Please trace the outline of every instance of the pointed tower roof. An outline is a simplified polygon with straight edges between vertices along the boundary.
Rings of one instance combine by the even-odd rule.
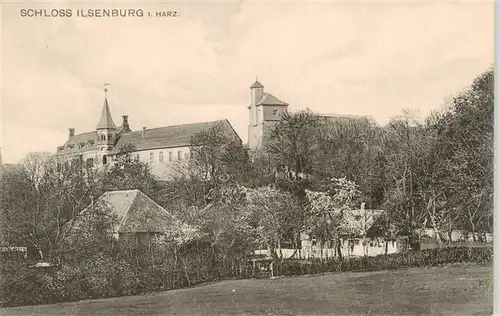
[[[255,88],[263,88],[263,86],[260,82],[259,83],[257,79],[254,83],[255,84],[252,84],[250,88],[252,89]]]
[[[98,124],[97,125],[97,129],[115,129],[116,127],[112,119],[108,103],[107,98],[105,98],[104,104],[102,112],[101,117]]]

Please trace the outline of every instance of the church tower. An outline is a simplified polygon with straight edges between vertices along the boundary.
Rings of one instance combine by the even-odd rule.
[[[107,153],[112,150],[116,142],[116,126],[113,122],[108,103],[107,96],[107,88],[105,88],[105,98],[103,107],[101,117],[96,127],[98,140],[97,141],[97,147],[99,159],[100,160],[99,164],[107,165]]]
[[[250,104],[247,108],[249,109],[248,141],[249,149],[258,149],[263,147],[274,124],[280,120],[283,113],[287,111],[288,104],[278,99],[270,93],[264,93],[264,87],[257,79],[250,87]]]

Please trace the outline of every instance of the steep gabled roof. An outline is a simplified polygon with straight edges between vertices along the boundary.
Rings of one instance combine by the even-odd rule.
[[[107,99],[106,97],[105,99],[101,116],[96,129],[115,129],[116,127],[112,119]]]
[[[261,99],[256,103],[257,107],[259,105],[281,105],[285,106],[289,105],[287,103],[280,100],[271,94],[269,93],[265,93]]]
[[[197,123],[169,126],[146,130],[144,137],[142,131],[131,132],[122,134],[118,142],[115,146],[114,152],[118,153],[121,148],[126,145],[132,145],[137,151],[159,148],[164,148],[187,147],[191,145],[191,137],[198,133],[205,131],[221,123],[226,133],[234,136],[241,141],[239,137],[228,120],[220,120],[218,121]]]
[[[161,233],[166,231],[173,227],[177,227],[181,224],[175,217],[139,190],[132,190],[109,191],[100,196],[96,202],[96,205],[100,204],[110,209],[112,213],[116,215],[118,224],[115,228],[115,232],[122,233],[135,233],[140,232]]]

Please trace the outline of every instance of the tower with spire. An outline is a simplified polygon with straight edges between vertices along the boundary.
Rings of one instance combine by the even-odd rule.
[[[102,155],[102,163],[106,165],[106,154],[113,149],[115,144],[117,140],[117,129],[111,115],[109,106],[107,98],[107,93],[108,89],[105,87],[109,84],[105,84],[104,93],[105,91],[105,96],[104,103],[101,116],[96,128],[97,132],[97,149],[100,157]]]
[[[273,128],[274,124],[280,120],[282,115],[287,111],[288,104],[280,100],[271,94],[264,92],[264,87],[257,79],[250,87],[250,103],[247,107],[249,111],[248,138],[248,144],[251,149],[259,149],[266,143],[270,130]]]

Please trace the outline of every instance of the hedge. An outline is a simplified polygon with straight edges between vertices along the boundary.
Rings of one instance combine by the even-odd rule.
[[[410,267],[416,267],[435,266],[454,263],[467,263],[482,264],[492,262],[493,250],[491,247],[472,248],[466,247],[448,247],[439,249],[429,249],[421,251],[410,251],[403,253],[399,253],[369,257],[360,257],[341,260],[334,258],[327,259],[297,260],[284,260],[276,265],[276,274],[285,276],[290,275],[301,275],[323,273],[327,272],[370,271],[386,270]]]
[[[178,275],[182,277],[172,285],[172,273],[167,269],[147,268],[139,269],[128,262],[100,254],[97,254],[91,258],[73,265],[66,265],[50,272],[45,272],[28,269],[25,264],[5,264],[0,270],[0,299],[5,306],[32,305],[72,301],[95,298],[120,296],[159,291],[192,285],[206,281],[250,277],[251,266],[245,268],[243,274],[223,274],[218,270],[203,272],[204,276],[195,276],[201,272],[200,267],[193,262],[189,262],[189,271]],[[431,249],[371,257],[352,258],[341,260],[336,259],[320,260],[286,260],[276,263],[275,275],[303,275],[330,272],[387,270],[408,267],[433,266],[444,264],[463,262],[480,264],[491,262],[493,255],[493,248],[482,248],[452,247],[451,248]],[[186,274],[190,274],[188,283],[184,278]]]

